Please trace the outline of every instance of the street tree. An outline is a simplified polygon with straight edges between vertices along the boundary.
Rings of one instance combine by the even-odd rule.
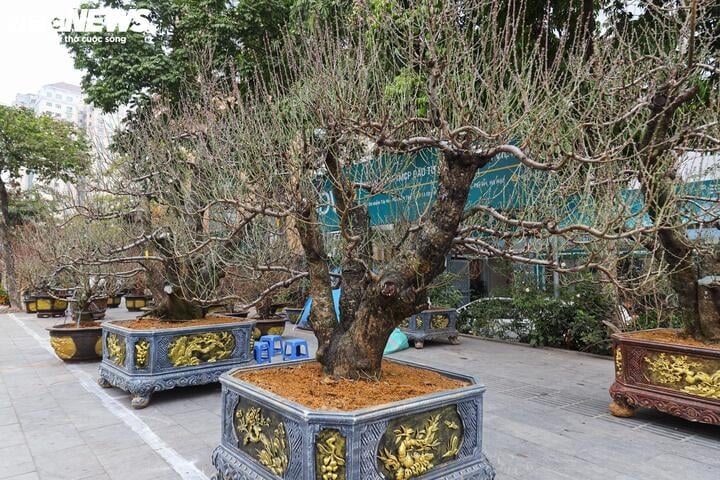
[[[13,223],[16,219],[11,214],[12,199],[11,194],[25,173],[33,173],[40,182],[70,181],[87,168],[89,161],[89,150],[82,132],[71,124],[45,115],[37,117],[30,109],[0,106],[0,169],[2,176],[0,183],[0,244],[3,250],[3,258],[8,292],[13,306],[20,306],[20,293],[17,283],[13,250]]]

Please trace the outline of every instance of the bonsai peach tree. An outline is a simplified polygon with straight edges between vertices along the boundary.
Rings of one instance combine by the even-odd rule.
[[[134,172],[133,210],[145,230],[119,251],[115,261],[154,262],[164,268],[162,278],[170,284],[169,305],[201,301],[208,304],[242,296],[237,291],[217,295],[222,278],[244,276],[267,284],[248,304],[306,277],[313,303],[310,321],[319,343],[317,358],[328,375],[354,378],[379,376],[383,349],[390,333],[407,316],[425,308],[431,282],[444,270],[446,257],[452,250],[543,266],[558,272],[598,271],[609,281],[622,284],[614,269],[619,253],[642,246],[655,254],[654,270],[665,269],[674,279],[692,334],[711,337],[718,316],[700,315],[696,281],[702,274],[697,259],[703,251],[680,235],[688,220],[687,198],[703,204],[704,219],[713,218],[712,200],[688,193],[676,168],[693,153],[718,152],[716,71],[714,26],[699,22],[713,5],[702,0],[677,8],[646,6],[652,21],[630,29],[609,25],[604,29],[580,31],[566,27],[532,36],[493,2],[452,3],[419,1],[406,5],[372,2],[344,28],[321,28],[288,38],[281,48],[268,52],[279,60],[272,76],[257,76],[245,92],[215,81],[209,68],[199,87],[177,105],[159,99],[124,146]],[[475,180],[479,172],[504,155],[516,159],[510,200],[498,207],[498,192]],[[417,158],[430,154],[431,192],[405,183]],[[586,255],[573,267],[539,253],[577,245]],[[330,276],[339,274],[343,290],[339,318],[334,311]],[[401,205],[388,222],[370,207],[383,204]],[[167,309],[183,319],[192,309]]]

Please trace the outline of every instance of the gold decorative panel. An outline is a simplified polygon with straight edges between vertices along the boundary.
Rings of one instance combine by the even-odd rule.
[[[50,342],[55,352],[60,358],[65,360],[70,359],[74,356],[77,350],[76,346],[72,338],[68,336],[61,337],[51,336],[50,338]]]
[[[346,456],[346,442],[345,438],[338,430],[330,429],[323,429],[316,435],[315,450],[316,480],[346,480],[345,460]]]
[[[150,344],[148,340],[144,339],[139,339],[135,344],[135,368],[148,368],[149,356]]]
[[[126,352],[126,347],[124,338],[114,333],[108,333],[106,337],[107,357],[114,363],[119,366],[123,366],[125,362]]]
[[[686,355],[668,355],[661,352],[658,356],[646,356],[647,370],[646,375],[652,383],[683,392],[690,395],[713,399],[720,399],[720,362],[703,359],[698,357],[690,358]]]
[[[52,303],[51,299],[46,298],[36,299],[36,309],[39,310],[43,311],[47,311],[52,309]]]
[[[239,403],[235,410],[234,419],[235,430],[240,443],[240,448],[254,458],[262,465],[275,475],[282,477],[286,472],[289,462],[289,451],[284,423],[275,414],[265,413],[261,407],[248,405],[244,409]]]
[[[443,408],[420,414],[412,415],[391,421],[379,444],[377,456],[380,468],[386,479],[393,480],[407,480],[421,476],[441,464],[454,459],[458,454],[463,438],[462,422],[455,406],[451,405]]]
[[[222,331],[218,332],[208,332],[199,334],[180,336],[174,338],[169,347],[168,353],[168,357],[173,366],[178,367],[196,365],[203,363],[210,363],[224,360],[230,357],[235,347],[235,339],[231,331]]]

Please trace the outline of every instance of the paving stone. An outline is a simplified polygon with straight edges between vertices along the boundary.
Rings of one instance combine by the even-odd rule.
[[[125,480],[129,478],[128,469],[132,468],[132,480],[142,478],[152,479],[163,478],[177,478],[177,476],[164,476],[167,474],[172,473],[168,466],[162,458],[155,453],[147,449],[132,447],[126,449],[109,452],[101,453],[96,456],[98,460],[112,479]]]
[[[0,427],[0,448],[10,447],[17,445],[24,445],[26,441],[23,433],[19,424],[17,423],[1,426]]]
[[[85,447],[83,448],[71,447],[67,449],[48,452],[33,457],[37,468],[37,472],[42,479],[63,480],[77,480],[92,476],[103,475],[107,473],[94,455]]]
[[[93,452],[98,455],[101,454],[107,454],[132,447],[141,447],[145,446],[143,440],[138,436],[133,434],[129,434],[127,426],[123,424],[114,424],[100,427],[79,432],[79,435]]]
[[[67,425],[58,427],[38,429],[26,432],[25,437],[32,453],[35,458],[41,457],[48,453],[62,450],[70,448],[78,448],[79,453],[88,447],[72,425]]]
[[[32,472],[15,476],[9,477],[8,476],[8,480],[40,480],[39,476],[36,472]]]
[[[16,445],[11,447],[0,448],[0,479],[12,478],[13,479],[20,478],[24,475],[31,475],[36,469],[31,453],[26,445]]]
[[[9,406],[0,408],[0,426],[8,425],[10,424],[19,423],[13,407]]]

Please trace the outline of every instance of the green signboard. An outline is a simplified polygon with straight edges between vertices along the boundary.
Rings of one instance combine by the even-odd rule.
[[[348,178],[355,183],[379,186],[373,194],[365,188],[358,188],[357,195],[360,203],[367,205],[372,225],[392,224],[404,220],[411,221],[415,220],[427,212],[434,202],[437,186],[437,151],[428,149],[413,155],[387,155],[352,166]],[[511,205],[517,205],[516,189],[518,170],[523,167],[516,158],[510,155],[500,155],[479,171],[473,182],[467,203],[468,207],[480,203],[498,208],[506,208]],[[339,221],[334,206],[334,198],[330,183],[326,180],[321,196],[320,220],[327,230],[334,231],[338,229]]]

